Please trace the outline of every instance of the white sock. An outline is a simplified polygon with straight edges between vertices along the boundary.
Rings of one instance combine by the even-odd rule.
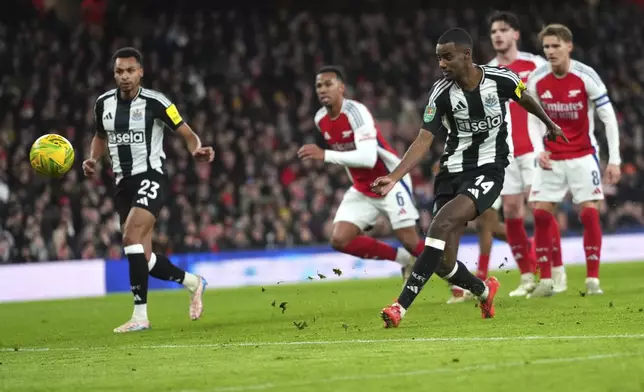
[[[413,260],[413,258],[411,254],[403,247],[398,247],[400,248],[397,248],[396,260],[395,261],[403,266],[406,266],[410,264]]]
[[[132,315],[132,319],[136,321],[146,321],[148,320],[147,309],[147,304],[135,304],[134,306],[134,310]]]
[[[534,274],[531,272],[527,273],[525,273],[521,275],[521,279],[527,281],[534,281]]]
[[[184,279],[182,284],[191,292],[193,292],[197,290],[199,286],[200,282],[200,280],[197,276],[186,271]]]
[[[401,318],[404,317],[405,314],[407,310],[398,303],[397,302],[394,304],[398,306],[400,310]]]
[[[488,297],[489,293],[489,287],[486,285],[484,292],[481,294],[480,299],[481,301],[485,301]]]
[[[148,270],[151,271],[154,267],[157,261],[157,257],[156,257],[155,253],[151,253],[150,260],[149,258],[148,265]]]

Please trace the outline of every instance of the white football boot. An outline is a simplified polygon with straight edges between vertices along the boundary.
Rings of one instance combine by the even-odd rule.
[[[403,281],[403,288],[404,285],[411,275],[416,258],[403,247],[399,247],[397,250],[396,259],[395,261],[401,265],[401,270]]]
[[[203,295],[208,284],[205,278],[199,276],[199,284],[196,290],[191,293],[190,310],[189,312],[191,320],[198,320],[201,316],[203,312]]]
[[[552,296],[554,293],[554,283],[553,279],[541,279],[534,289],[531,293],[527,294],[527,298],[548,297]]]
[[[586,283],[586,294],[589,295],[601,295],[604,293],[599,284],[599,279],[597,278],[586,278],[585,285]]]
[[[567,277],[564,266],[559,267],[552,267],[552,276],[554,284],[553,289],[554,293],[561,293],[566,291],[568,287],[567,284]]]
[[[118,333],[137,332],[151,329],[151,326],[149,320],[137,320],[133,319],[114,329],[113,332]]]
[[[457,286],[451,285],[450,289],[452,293],[452,297],[447,301],[447,304],[452,304],[461,303],[470,300],[474,299],[474,295],[468,290],[463,289]]]
[[[536,285],[535,281],[534,274],[530,273],[526,273],[521,275],[520,282],[519,286],[514,291],[510,292],[509,297],[523,297],[529,294],[535,289]]]

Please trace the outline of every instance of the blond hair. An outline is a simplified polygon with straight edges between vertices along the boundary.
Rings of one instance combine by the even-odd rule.
[[[549,24],[542,29],[538,36],[540,41],[543,41],[544,37],[549,36],[554,36],[567,43],[571,43],[573,40],[573,35],[570,29],[566,26],[562,24]]]

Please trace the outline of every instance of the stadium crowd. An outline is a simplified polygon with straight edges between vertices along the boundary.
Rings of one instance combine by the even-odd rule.
[[[342,167],[299,162],[295,152],[306,141],[324,142],[312,121],[318,106],[313,85],[316,69],[325,63],[341,64],[346,69],[351,87],[350,95],[369,106],[384,134],[401,155],[415,138],[429,87],[440,75],[434,55],[435,40],[444,29],[458,25],[469,30],[477,42],[476,60],[484,63],[493,57],[484,16],[490,10],[473,1],[473,8],[412,10],[400,15],[379,12],[357,15],[281,11],[264,14],[234,11],[183,13],[164,12],[144,18],[124,6],[105,16],[70,26],[49,12],[0,26],[0,243],[0,262],[21,262],[100,257],[121,258],[120,229],[111,196],[113,186],[108,164],[103,163],[103,176],[93,181],[84,179],[80,167],[94,133],[92,109],[96,96],[113,86],[109,55],[120,46],[134,46],[144,51],[145,86],[167,93],[203,140],[216,148],[215,164],[194,165],[181,139],[169,135],[166,139],[167,165],[173,192],[159,218],[156,244],[168,253],[214,251],[229,249],[284,247],[327,242],[335,210],[350,182]],[[634,5],[611,6],[595,1],[583,6],[545,0],[537,6],[526,3],[514,10],[522,17],[523,50],[539,53],[535,34],[545,22],[563,22],[576,34],[574,57],[594,67],[604,79],[619,116],[624,177],[618,186],[606,189],[607,198],[601,211],[606,232],[622,226],[644,226],[644,212],[640,190],[644,188],[644,41],[644,8]],[[30,144],[43,133],[61,133],[77,148],[75,168],[60,180],[48,180],[35,175],[27,160]],[[432,176],[441,143],[414,174],[414,192],[422,211],[421,225],[427,227],[432,196]],[[558,216],[563,232],[580,229],[573,203],[567,202]],[[375,228],[377,236],[390,234],[384,224]],[[599,141],[606,146],[600,130]]]

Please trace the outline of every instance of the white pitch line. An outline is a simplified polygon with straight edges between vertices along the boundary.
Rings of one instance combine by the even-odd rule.
[[[398,372],[375,374],[352,375],[312,380],[298,381],[278,384],[270,383],[240,386],[224,387],[209,389],[184,389],[176,392],[240,392],[273,389],[278,389],[283,390],[284,388],[326,384],[351,381],[362,381],[378,379],[395,379],[402,377],[419,376],[438,373],[446,373],[480,371],[495,371],[500,369],[513,368],[534,365],[545,365],[550,364],[583,362],[626,357],[642,356],[642,353],[615,353],[613,354],[604,354],[585,356],[553,358],[511,362],[494,364],[484,364],[462,367],[443,367],[428,369],[423,369],[406,372]]]
[[[598,340],[621,339],[644,339],[644,334],[616,334],[614,335],[583,335],[561,336],[525,336],[503,337],[480,337],[410,338],[388,339],[357,339],[347,340],[313,341],[269,342],[249,342],[227,343],[195,344],[173,344],[151,345],[103,347],[52,347],[0,348],[0,352],[22,352],[27,353],[31,352],[60,351],[89,351],[114,350],[159,349],[211,348],[240,347],[269,346],[327,345],[349,344],[398,343],[441,342],[471,342],[524,341],[532,341],[579,340]]]

